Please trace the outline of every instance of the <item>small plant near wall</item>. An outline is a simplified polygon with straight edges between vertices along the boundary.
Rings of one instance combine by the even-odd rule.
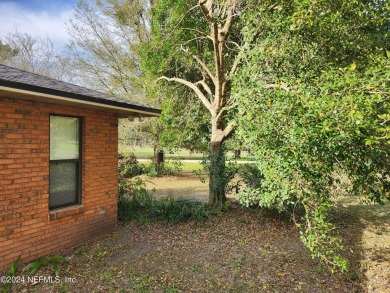
[[[45,257],[30,263],[23,268],[21,271],[20,277],[16,275],[21,260],[21,256],[17,257],[14,262],[11,263],[8,276],[2,276],[1,281],[0,292],[5,293],[11,292],[12,286],[15,283],[19,283],[24,281],[24,274],[31,275],[37,272],[38,269],[47,264],[51,264],[54,275],[58,278],[60,273],[59,264],[61,262],[68,262],[68,259],[66,257],[58,255],[58,256]]]
[[[8,276],[3,276],[1,277],[1,281],[0,292],[2,292],[6,293],[11,291],[13,282],[12,282],[15,277],[16,272],[18,267],[19,266],[21,257],[20,256],[16,258],[15,261],[11,263]]]
[[[33,274],[40,268],[45,265],[50,264],[51,264],[53,272],[57,278],[59,275],[59,268],[58,263],[61,262],[65,262],[69,261],[64,257],[59,255],[57,256],[49,257],[45,257],[39,260],[33,262],[27,265],[22,271],[22,273],[28,273]]]

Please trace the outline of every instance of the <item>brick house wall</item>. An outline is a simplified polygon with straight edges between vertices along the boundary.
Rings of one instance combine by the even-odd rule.
[[[76,106],[60,105],[41,102],[0,97],[0,272],[9,268],[10,263],[20,255],[23,262],[28,262],[49,254],[56,254],[59,250],[70,247],[102,234],[111,232],[117,228],[117,147],[118,115],[113,113],[81,108]],[[49,210],[49,114],[82,116],[82,204],[52,211]]]

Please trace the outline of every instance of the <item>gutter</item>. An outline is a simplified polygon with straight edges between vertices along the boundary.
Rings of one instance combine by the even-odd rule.
[[[46,97],[55,100],[59,100],[74,103],[83,104],[106,108],[116,110],[134,112],[146,115],[147,116],[152,116],[159,117],[161,113],[161,109],[151,108],[146,106],[121,102],[112,100],[108,100],[101,98],[89,96],[63,91],[36,86],[17,82],[12,82],[0,80],[0,90],[3,90],[18,93],[36,96],[41,97]]]

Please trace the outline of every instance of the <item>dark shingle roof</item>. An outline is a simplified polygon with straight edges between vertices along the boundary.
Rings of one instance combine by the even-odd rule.
[[[133,102],[129,100],[121,99],[116,97],[83,87],[44,76],[0,64],[0,86],[3,86],[17,89],[59,96],[74,99],[76,103],[78,100],[92,102],[105,105],[117,106],[122,108],[138,110],[148,112],[153,115],[160,114],[162,110],[148,107],[147,105]]]

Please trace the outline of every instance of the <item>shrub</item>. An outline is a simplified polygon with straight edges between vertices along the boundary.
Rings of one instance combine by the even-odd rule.
[[[119,178],[119,182],[118,195],[120,196],[137,193],[141,190],[145,189],[146,185],[145,186],[145,181],[138,177],[135,177],[130,180],[125,178]]]
[[[242,32],[246,43],[250,44],[241,52],[245,59],[232,81],[234,85],[234,103],[237,112],[235,133],[251,150],[262,173],[261,186],[246,196],[247,202],[257,201],[260,207],[276,207],[279,211],[296,204],[305,211],[302,217],[296,218],[302,241],[315,257],[319,258],[332,269],[347,270],[347,263],[339,253],[343,246],[329,217],[329,213],[335,205],[333,201],[334,172],[342,171],[351,182],[344,192],[352,193],[369,201],[383,204],[390,198],[389,163],[390,152],[389,143],[389,98],[390,62],[388,48],[388,28],[380,21],[388,12],[388,1],[376,1],[372,9],[367,9],[366,2],[334,1],[317,1],[315,6],[311,1],[279,2],[288,5],[281,9],[270,9],[262,4],[242,17],[247,22]],[[363,27],[368,23],[370,27],[350,33],[352,28]],[[323,10],[328,12],[326,18],[322,14]],[[295,9],[287,9],[289,5]]]
[[[211,213],[211,209],[199,202],[183,199],[177,199],[166,198],[156,201],[159,212],[157,219],[169,221],[167,223],[174,224],[191,220],[196,220],[197,222],[201,222],[210,217]]]
[[[272,213],[276,211],[281,213],[288,212],[297,211],[301,209],[301,205],[296,205],[297,199],[293,193],[286,197],[286,192],[281,187],[278,191],[278,194],[271,194],[268,185],[266,184],[264,175],[257,165],[245,165],[240,168],[240,173],[241,179],[244,183],[243,188],[240,188],[237,194],[238,201],[245,207],[250,207],[259,206]]]
[[[136,158],[134,154],[130,154],[130,155],[126,157],[120,156],[118,162],[118,168],[119,176],[123,178],[130,178],[143,174],[145,171],[142,165],[140,165]]]
[[[245,185],[250,188],[259,188],[261,185],[261,180],[263,176],[261,172],[257,166],[252,164],[245,164],[240,167],[240,174]]]
[[[132,189],[129,194],[120,194],[118,202],[118,218],[123,221],[137,220],[144,223],[148,219],[152,213],[155,199],[153,197],[145,188],[140,188],[136,189]]]

